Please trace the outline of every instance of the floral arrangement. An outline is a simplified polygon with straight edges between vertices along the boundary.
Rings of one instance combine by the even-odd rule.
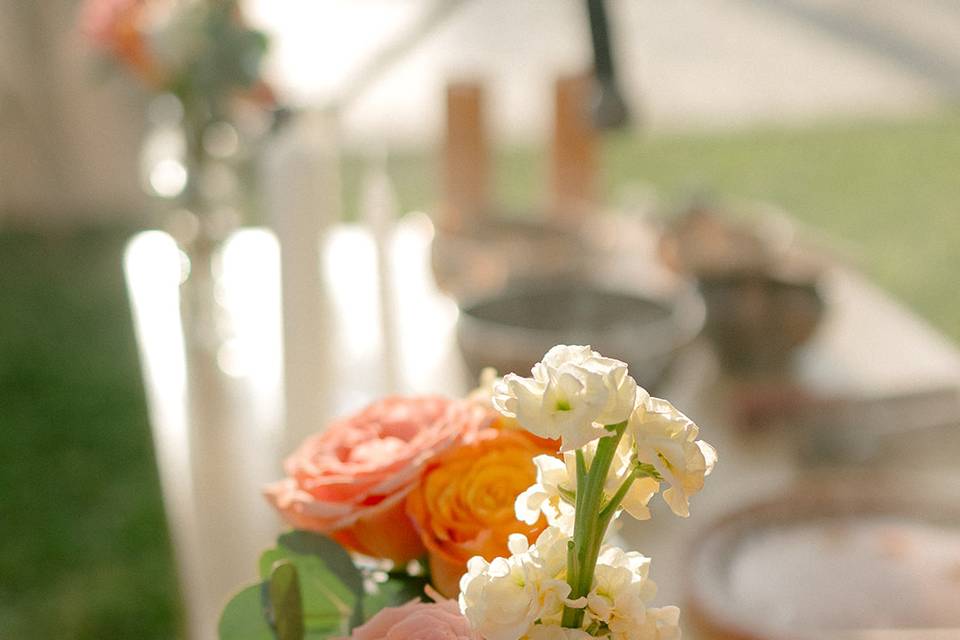
[[[525,378],[511,373],[500,379],[488,375],[482,388],[461,401],[436,397],[386,398],[312,436],[286,462],[287,478],[266,488],[266,497],[297,530],[280,537],[277,547],[266,552],[260,562],[262,582],[239,593],[227,606],[220,621],[220,638],[380,640],[431,639],[537,640],[546,639],[674,640],[680,637],[678,608],[649,606],[657,588],[649,576],[650,559],[605,542],[611,523],[624,513],[641,520],[650,518],[649,501],[665,486],[662,497],[677,516],[688,516],[690,497],[701,489],[717,458],[713,447],[698,439],[698,427],[665,400],[652,397],[629,376],[626,364],[579,345],[553,347]]]
[[[173,235],[190,263],[193,287],[187,289],[182,307],[192,315],[185,319],[188,335],[217,335],[216,320],[202,315],[210,306],[211,258],[221,240],[238,224],[246,207],[256,200],[254,173],[257,167],[256,156],[279,108],[272,90],[262,76],[262,62],[268,46],[267,35],[247,25],[237,0],[85,0],[80,11],[80,29],[93,49],[112,67],[130,72],[153,95],[147,113],[139,165],[144,191],[157,198],[158,209],[165,214],[163,226]]]
[[[217,106],[236,94],[262,102],[272,102],[272,94],[260,77],[260,65],[268,43],[266,35],[246,25],[236,0],[87,0],[82,7],[80,21],[81,29],[95,48],[109,59],[130,71],[154,92],[174,94],[184,105],[203,104]]]

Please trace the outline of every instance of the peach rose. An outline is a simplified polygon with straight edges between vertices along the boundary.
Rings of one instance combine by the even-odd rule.
[[[354,629],[350,637],[337,640],[482,640],[480,635],[471,629],[467,619],[460,613],[457,603],[451,599],[438,602],[428,603],[416,601],[397,607],[388,607],[381,610],[366,623]]]
[[[468,559],[478,554],[489,560],[499,556],[510,556],[507,544],[510,533],[522,533],[532,540],[547,526],[543,519],[531,526],[517,520],[514,510],[515,498],[536,481],[536,469],[531,459],[537,455],[556,452],[556,445],[548,445],[524,432],[488,428],[474,442],[457,447],[436,458],[425,467],[420,485],[411,492],[407,500],[407,512],[413,520],[428,551],[432,582],[439,592],[448,597],[457,596],[459,579],[465,572]]]
[[[478,432],[489,424],[490,415],[474,405],[437,396],[403,397],[394,396],[375,402],[357,414],[331,423],[325,431],[306,440],[285,462],[284,468],[289,477],[265,488],[266,497],[288,522],[297,528],[328,534],[348,548],[373,557],[386,558],[400,564],[422,555],[424,548],[404,509],[404,499],[417,483],[424,465],[454,444],[472,440]]]

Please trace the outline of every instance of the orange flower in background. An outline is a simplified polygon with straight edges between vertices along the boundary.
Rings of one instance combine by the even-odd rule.
[[[491,421],[490,414],[474,404],[435,396],[405,397],[394,396],[375,402],[357,414],[331,423],[325,431],[306,440],[286,461],[284,466],[289,477],[266,487],[265,496],[288,522],[298,528],[327,534],[351,550],[378,558],[387,558],[400,565],[423,554],[424,546],[404,509],[404,500],[419,482],[422,469],[437,455],[462,442],[471,442]]]
[[[407,512],[414,521],[428,552],[433,585],[446,597],[455,597],[459,590],[458,583],[471,556],[480,555],[491,561],[496,556],[510,556],[506,541],[511,533],[522,533],[532,540],[547,526],[544,518],[531,526],[517,520],[514,511],[514,503],[517,496],[536,481],[536,469],[532,460],[537,454],[556,454],[556,445],[547,445],[523,432],[499,429],[487,429],[475,442],[454,448],[430,462],[424,469],[420,485],[411,492],[407,500]]]
[[[81,30],[100,48],[131,68],[150,85],[159,83],[159,71],[149,49],[144,30],[149,8],[147,0],[89,0],[83,5],[80,21]]]

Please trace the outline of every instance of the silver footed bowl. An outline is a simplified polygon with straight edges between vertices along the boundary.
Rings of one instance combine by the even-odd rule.
[[[528,376],[532,366],[555,344],[588,344],[601,353],[615,354],[629,365],[631,375],[644,387],[655,388],[679,350],[691,342],[702,329],[705,315],[702,300],[696,292],[689,289],[672,299],[662,299],[581,282],[545,281],[516,285],[492,294],[461,303],[457,332],[459,345],[470,372],[475,376],[486,366],[495,367],[500,374],[512,372]]]

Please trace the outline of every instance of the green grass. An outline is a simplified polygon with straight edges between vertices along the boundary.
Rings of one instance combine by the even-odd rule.
[[[180,621],[168,537],[165,529],[138,366],[120,270],[122,243],[129,230],[114,229],[65,235],[41,235],[5,231],[0,238],[0,638],[48,639],[168,638],[177,636]],[[866,271],[952,337],[960,340],[960,297],[955,293],[960,264],[960,113],[904,121],[822,125],[805,129],[771,129],[706,135],[674,135],[642,139],[617,135],[609,141],[604,160],[607,197],[615,203],[638,182],[655,186],[664,201],[679,205],[692,193],[707,188],[719,195],[776,202],[802,221],[854,246]],[[531,150],[513,149],[499,155],[496,174],[498,197],[507,209],[535,209],[545,192],[545,157]],[[435,162],[428,153],[401,153],[390,162],[403,209],[430,209],[436,200]],[[345,164],[346,209],[355,214],[361,164],[355,158]]]
[[[820,124],[804,128],[771,128],[711,134],[666,135],[646,138],[619,134],[610,136],[605,146],[603,191],[608,202],[620,203],[638,184],[655,188],[660,200],[675,208],[702,191],[726,198],[764,201],[777,204],[801,222],[841,241],[866,272],[952,337],[960,341],[960,304],[955,293],[955,276],[960,270],[960,111],[905,120]],[[495,195],[507,211],[535,210],[544,200],[548,175],[546,154],[528,149],[507,149],[498,154],[495,172]],[[438,168],[432,155],[403,151],[392,158],[390,167],[403,209],[431,210],[437,199]],[[362,165],[356,158],[344,164],[345,204],[348,214],[354,215]]]
[[[850,245],[866,272],[956,340],[960,340],[960,304],[955,281],[960,270],[960,114],[954,113],[935,118],[894,123],[837,125],[790,131],[769,130],[719,136],[658,139],[641,146],[619,140],[611,146],[607,162],[609,175],[608,192],[615,192],[632,179],[640,177],[659,187],[667,197],[677,198],[693,186],[708,187],[717,193],[777,203],[802,222]]]
[[[120,230],[49,236],[11,232],[0,234],[0,537],[0,638],[103,640],[107,638],[161,639],[177,636],[178,618],[176,591],[134,341],[120,269],[120,257],[126,233]]]

